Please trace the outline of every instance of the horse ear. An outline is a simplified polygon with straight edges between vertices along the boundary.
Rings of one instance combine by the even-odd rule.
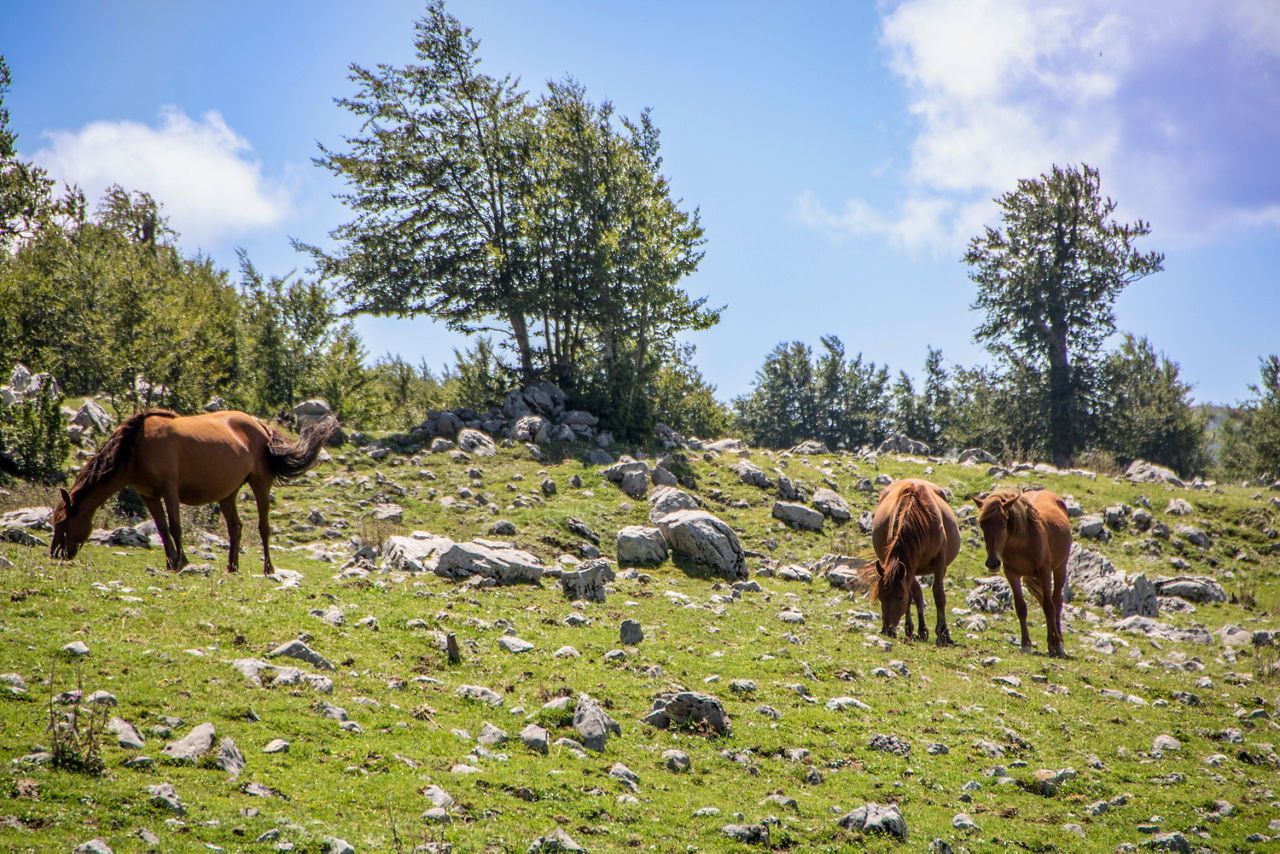
[[[979,496],[975,494],[970,496],[974,503],[980,508],[982,507],[984,502]]]
[[[71,505],[71,496],[65,488],[60,488],[59,490],[63,504],[69,508]]]
[[[877,576],[883,578],[884,570],[882,563],[878,559],[875,563],[875,569]]]

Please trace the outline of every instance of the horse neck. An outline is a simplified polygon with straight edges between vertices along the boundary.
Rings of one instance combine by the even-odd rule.
[[[86,512],[93,513],[117,492],[130,484],[130,476],[125,465],[117,468],[105,476],[91,483],[72,490],[76,506],[85,508]]]

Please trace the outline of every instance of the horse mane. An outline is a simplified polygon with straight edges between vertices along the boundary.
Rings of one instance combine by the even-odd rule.
[[[170,410],[153,408],[135,414],[126,419],[121,425],[94,454],[78,474],[71,489],[72,494],[93,487],[108,477],[120,467],[128,463],[134,452],[136,441],[142,430],[146,419],[151,416],[170,418],[176,418],[178,414]]]
[[[1020,538],[1027,536],[1031,530],[1040,526],[1041,521],[1039,513],[1020,491],[1006,488],[992,492],[984,502],[978,516],[979,523],[989,519],[1002,509],[1006,516],[1010,534]]]
[[[930,529],[932,518],[925,502],[921,500],[918,489],[914,484],[905,484],[899,495],[883,567],[884,575],[878,578],[872,590],[872,600],[879,599],[884,591],[897,591],[910,582],[908,568],[914,566]]]

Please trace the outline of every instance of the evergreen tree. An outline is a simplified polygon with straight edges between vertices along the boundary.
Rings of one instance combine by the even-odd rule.
[[[1005,364],[1020,363],[1020,370],[1043,375],[1046,389],[1045,408],[1036,413],[1039,427],[1049,435],[1049,450],[1056,465],[1065,466],[1087,438],[1086,423],[1091,402],[1100,390],[1098,355],[1103,341],[1115,330],[1114,303],[1119,293],[1131,282],[1162,269],[1163,254],[1138,252],[1134,244],[1151,230],[1145,221],[1120,225],[1112,217],[1117,203],[1101,195],[1099,171],[1084,164],[1081,169],[1056,167],[1037,178],[1019,180],[1017,189],[996,199],[1002,213],[1002,225],[972,239],[964,257],[979,291],[973,307],[986,314],[974,336]]]

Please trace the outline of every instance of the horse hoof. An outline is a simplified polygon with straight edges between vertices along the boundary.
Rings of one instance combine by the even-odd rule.
[[[1029,655],[1033,654],[1034,650],[1033,646],[1029,645],[1021,645],[1020,648],[1020,653]]]

